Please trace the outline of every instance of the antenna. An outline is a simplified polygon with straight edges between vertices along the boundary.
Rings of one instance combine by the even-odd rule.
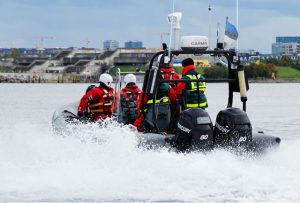
[[[163,36],[166,35],[170,35],[170,33],[168,32],[161,32],[160,35],[160,41],[162,45],[163,41]]]
[[[236,0],[236,27],[239,33],[239,7],[238,9],[239,5],[239,0]],[[238,61],[239,57],[238,50],[239,48],[239,42],[238,44],[239,40],[237,37],[236,46],[236,56]]]
[[[170,29],[170,34],[169,43],[169,47],[168,51],[169,49],[168,53],[169,59],[171,54],[170,51],[170,50],[172,46],[172,42],[173,28],[173,19],[172,17],[170,21],[169,15],[167,19],[170,24],[171,24]],[[175,0],[173,0],[173,4],[172,11],[174,14],[175,6]]]
[[[208,36],[209,40],[208,38],[209,41],[209,45],[208,49],[210,50],[211,49],[210,45],[211,47],[211,13],[212,7],[209,3],[208,7],[209,17],[209,32]]]
[[[220,49],[224,49],[224,43],[220,41],[220,24],[218,21],[217,26],[217,48]]]
[[[167,20],[168,18],[168,21],[171,25],[171,29],[170,42],[172,41],[172,35],[174,32],[174,48],[175,50],[178,49],[180,29],[181,29],[180,22],[182,17],[182,13],[180,12],[174,12],[170,14],[169,13]],[[170,43],[170,47],[172,47],[171,44],[172,43]]]

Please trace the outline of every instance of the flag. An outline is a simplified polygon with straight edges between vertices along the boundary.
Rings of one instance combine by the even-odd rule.
[[[225,34],[224,39],[224,47],[228,48],[232,48],[232,46],[237,39],[239,34],[238,33],[238,32],[235,26],[228,21],[228,17],[226,20]]]

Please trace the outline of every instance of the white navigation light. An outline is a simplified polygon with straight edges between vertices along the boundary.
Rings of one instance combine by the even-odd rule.
[[[175,12],[170,14],[169,14],[167,18],[168,22],[171,23],[172,23],[173,27],[173,29],[180,29],[180,22],[182,17],[182,13],[180,12]]]
[[[208,41],[208,37],[206,36],[185,36],[181,37],[181,46],[182,50],[205,50],[207,49],[209,45]]]

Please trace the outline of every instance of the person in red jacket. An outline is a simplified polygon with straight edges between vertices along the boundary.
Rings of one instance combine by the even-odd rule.
[[[163,79],[168,80],[179,80],[180,78],[179,74],[176,72],[174,68],[170,66],[170,59],[167,57],[169,56],[164,56],[164,59],[162,60],[161,72]],[[170,125],[170,129],[174,129],[177,128],[177,121],[179,117],[180,111],[180,105],[178,105],[178,102],[173,102],[175,103],[171,103],[171,107],[172,117]],[[175,96],[176,96],[175,91],[178,83],[176,82],[169,82],[169,84],[172,88],[174,91]],[[162,54],[158,56],[158,65],[160,62],[162,56],[163,56]]]
[[[165,58],[163,59],[161,68],[160,71],[161,69],[161,74],[163,78],[163,79],[168,80],[175,80],[180,79],[180,77],[178,73],[176,72],[174,68],[170,66],[169,61],[166,61],[165,60],[166,57],[166,60],[168,60],[165,55]],[[169,85],[173,88],[175,89],[177,85],[177,83],[173,82],[169,82]],[[162,56],[163,55],[159,55],[158,58],[158,62],[159,64]]]
[[[138,115],[138,110],[137,101],[140,96],[141,96],[142,92],[140,88],[136,85],[136,76],[133,74],[126,74],[124,78],[124,82],[126,86],[122,89],[121,89],[120,93],[116,95],[115,110],[115,111],[119,111],[118,114],[118,120],[123,123],[126,124],[133,124],[133,122],[137,119]]]
[[[114,91],[111,87],[113,80],[112,76],[106,73],[100,75],[99,80],[100,83],[99,86],[91,89],[82,97],[80,103],[78,107],[78,112],[77,114],[79,118],[86,117],[91,121],[96,121],[104,119],[112,116],[113,109],[114,95]]]

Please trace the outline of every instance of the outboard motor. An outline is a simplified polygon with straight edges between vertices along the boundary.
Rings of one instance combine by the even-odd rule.
[[[176,148],[181,151],[205,150],[213,149],[213,125],[210,117],[208,113],[204,110],[200,108],[194,108],[188,109],[183,111],[180,116],[179,120],[177,124],[177,129],[175,137],[172,141],[172,145]]]
[[[214,143],[219,146],[242,147],[249,147],[252,141],[252,128],[251,123],[246,113],[242,110],[238,108],[227,108],[227,109],[220,111],[217,116],[214,131]]]

